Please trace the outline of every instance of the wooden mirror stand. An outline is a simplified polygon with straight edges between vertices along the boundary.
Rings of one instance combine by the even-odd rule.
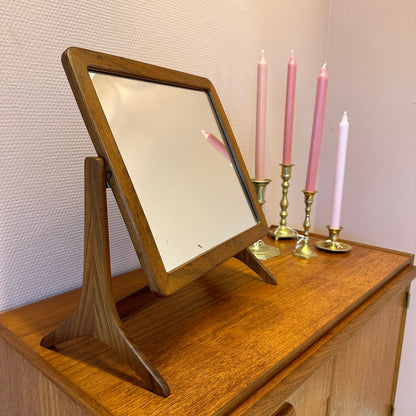
[[[165,398],[170,392],[169,386],[157,370],[151,364],[125,331],[120,316],[120,305],[115,302],[112,291],[106,188],[105,163],[103,159],[98,157],[88,157],[85,161],[85,208],[84,231],[84,265],[83,280],[80,303],[71,316],[41,340],[41,345],[48,348],[75,337],[86,336],[98,339],[116,352],[123,362],[127,363],[138,375],[143,381],[147,389]],[[249,250],[245,249],[235,256],[260,276],[263,281],[270,284],[277,284],[275,277],[257,260]],[[157,298],[144,287],[143,290],[151,296],[145,296],[144,304],[138,306],[145,306],[153,302]]]
[[[151,291],[161,296],[171,295],[246,248],[267,234],[267,224],[234,136],[213,84],[205,78],[120,57],[78,48],[68,48],[62,55],[63,66],[98,156],[105,161],[106,177],[115,197]],[[227,152],[227,158],[204,136],[207,129]]]

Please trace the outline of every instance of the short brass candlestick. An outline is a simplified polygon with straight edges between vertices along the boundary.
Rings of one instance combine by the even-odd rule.
[[[329,233],[329,239],[324,241],[320,241],[316,243],[316,247],[322,250],[335,253],[340,253],[349,251],[352,248],[349,244],[339,241],[339,234],[342,229],[342,226],[338,229],[334,229],[327,226]]]
[[[305,220],[303,225],[304,227],[304,234],[298,242],[296,248],[293,252],[293,255],[297,257],[309,259],[317,257],[317,253],[309,248],[308,243],[309,238],[310,220],[310,214],[314,196],[316,192],[303,191],[305,198]]]
[[[290,227],[287,226],[286,218],[288,214],[287,212],[288,204],[289,206],[287,195],[288,195],[289,181],[291,177],[291,171],[293,164],[287,165],[281,164],[282,168],[281,172],[282,184],[282,198],[280,204],[281,209],[280,216],[281,217],[280,224],[275,230],[268,234],[276,240],[283,239],[290,239],[297,238],[298,235],[296,231]]]
[[[266,260],[273,257],[280,255],[280,250],[276,247],[270,246],[265,244],[262,240],[259,240],[253,244],[249,247],[250,251],[254,254],[255,257],[261,260]],[[266,187],[271,181],[270,179],[258,180],[252,179],[252,182],[255,188],[256,194],[259,202],[261,206],[265,203],[264,194],[265,196],[265,191]]]

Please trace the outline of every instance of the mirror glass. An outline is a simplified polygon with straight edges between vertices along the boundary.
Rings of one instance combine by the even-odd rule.
[[[260,222],[251,204],[226,138],[208,92],[98,72],[89,70],[89,74],[118,148],[141,204],[166,270],[168,272],[248,229]]]

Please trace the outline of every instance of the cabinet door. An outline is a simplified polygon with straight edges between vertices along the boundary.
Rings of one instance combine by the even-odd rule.
[[[327,405],[330,394],[332,371],[332,365],[333,361],[329,360],[320,370],[311,377],[286,400],[292,405],[296,416],[327,416]]]
[[[298,386],[299,379],[303,379],[303,373],[301,373],[300,378],[296,376],[292,380],[284,379],[283,384],[278,384],[257,402],[247,409],[241,409],[232,415],[257,416],[326,416],[328,400],[330,395],[333,369],[333,360],[332,358],[327,361],[312,375],[298,387],[294,390],[294,385]]]
[[[389,303],[370,321],[339,351],[335,357],[334,381],[329,415],[344,416],[358,415],[363,416],[386,416],[394,398],[394,392],[397,373],[398,359],[400,352],[404,315],[404,293],[400,293]]]

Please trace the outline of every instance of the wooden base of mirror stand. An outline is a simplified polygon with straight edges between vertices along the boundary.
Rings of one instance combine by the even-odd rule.
[[[266,268],[263,265],[247,247],[246,249],[242,251],[234,256],[236,258],[245,264],[257,274],[258,274],[261,279],[266,283],[270,284],[277,285],[277,281],[274,275],[270,273],[270,271]]]
[[[107,209],[105,167],[103,159],[96,157],[85,158],[85,220],[84,227],[84,271],[80,302],[77,308],[71,316],[41,340],[41,346],[49,348],[70,339],[83,336],[96,338],[114,350],[124,362],[128,364],[138,375],[143,381],[147,389],[165,398],[170,392],[169,386],[157,370],[152,365],[125,332],[120,317],[121,313],[125,314],[131,308],[127,299],[116,306],[112,291],[111,282],[110,254]],[[263,281],[270,284],[278,284],[275,278],[249,250],[245,249],[235,256],[260,276]],[[137,292],[129,296],[133,298],[139,293],[148,305],[156,299],[144,288],[141,293]],[[137,309],[144,305],[137,304]]]
[[[75,337],[86,336],[96,338],[114,350],[124,362],[128,364],[142,379],[147,389],[165,398],[170,392],[168,384],[124,331],[113,296],[111,282],[110,257],[105,172],[104,159],[91,157],[85,159],[85,197],[84,250],[84,275],[80,302],[74,313],[66,320],[41,340],[41,345],[48,348]]]

